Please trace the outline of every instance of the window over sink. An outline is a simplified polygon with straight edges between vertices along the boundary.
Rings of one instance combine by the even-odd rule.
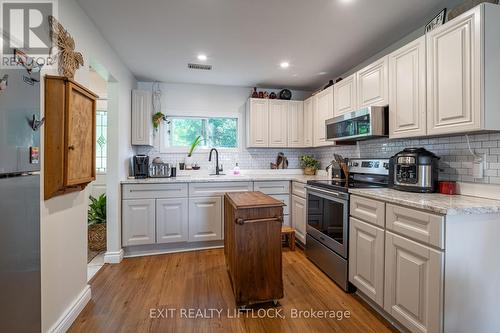
[[[167,117],[167,121],[162,129],[162,133],[161,148],[162,152],[181,151],[188,149],[197,136],[201,136],[201,142],[198,148],[237,149],[239,143],[238,122],[238,118],[234,117],[192,117],[173,116]]]

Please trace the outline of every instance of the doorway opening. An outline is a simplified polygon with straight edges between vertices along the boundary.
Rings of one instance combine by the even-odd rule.
[[[98,95],[96,106],[96,154],[95,158],[96,172],[96,180],[91,185],[88,213],[88,247],[87,252],[88,270],[88,280],[90,280],[100,269],[104,264],[104,255],[106,251],[107,236],[107,219],[106,210],[107,202],[106,189],[107,167],[108,145],[108,137],[107,133],[108,125],[108,82],[109,76],[104,72],[90,65],[89,72],[89,88]]]

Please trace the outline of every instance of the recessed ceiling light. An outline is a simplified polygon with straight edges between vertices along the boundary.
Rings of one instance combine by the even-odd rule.
[[[343,3],[347,4],[353,2],[353,0],[340,0],[341,3]]]
[[[286,69],[284,68],[288,68],[290,66],[289,62],[283,61],[285,62],[281,62],[280,65],[280,67]]]
[[[204,54],[199,54],[197,57],[197,59],[201,61],[205,61],[207,60],[207,56]]]
[[[320,75],[320,76],[328,74],[329,73],[322,71],[324,72],[319,72],[318,75]]]

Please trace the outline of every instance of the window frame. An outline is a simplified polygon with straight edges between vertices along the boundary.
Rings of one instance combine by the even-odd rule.
[[[244,117],[240,114],[228,113],[206,114],[195,113],[187,115],[183,112],[167,112],[167,118],[199,118],[203,119],[216,118],[230,118],[237,119],[237,147],[232,148],[216,147],[219,152],[241,152],[243,140],[243,121]],[[163,154],[170,153],[180,153],[187,154],[189,150],[189,147],[170,147],[167,142],[165,133],[167,124],[163,121],[159,129],[158,133],[160,137],[159,143],[160,145],[159,152]],[[199,147],[195,149],[194,154],[207,154],[213,147]]]

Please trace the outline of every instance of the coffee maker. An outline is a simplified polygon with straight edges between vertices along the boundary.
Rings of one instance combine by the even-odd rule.
[[[143,179],[148,177],[149,173],[149,157],[146,155],[135,155],[133,158],[133,167],[134,175],[136,179]]]

